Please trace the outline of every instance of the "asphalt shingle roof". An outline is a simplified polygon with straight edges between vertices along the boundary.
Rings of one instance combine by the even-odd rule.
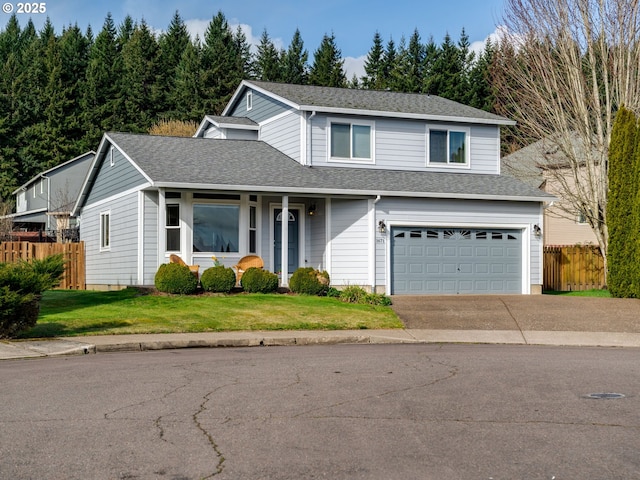
[[[276,149],[261,141],[241,140],[217,140],[200,138],[155,136],[118,133],[108,133],[108,137],[140,167],[156,186],[172,186],[267,192],[319,194],[350,194],[458,198],[483,198],[511,200],[544,201],[553,197],[510,176],[461,173],[445,173],[387,170],[367,168],[333,167],[313,167],[303,166]]]
[[[287,100],[306,110],[341,109],[375,112],[385,112],[429,118],[453,117],[486,123],[505,124],[513,124],[514,122],[504,117],[471,107],[434,95],[358,89],[338,88],[307,85],[301,85],[256,81],[247,81],[246,83],[267,91],[277,96]]]

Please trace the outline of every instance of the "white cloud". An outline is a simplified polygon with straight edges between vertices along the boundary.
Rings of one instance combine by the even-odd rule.
[[[472,42],[470,46],[470,50],[476,54],[476,59],[483,52],[486,44],[487,39],[491,40],[492,44],[496,45],[503,39],[507,31],[505,26],[497,26],[496,30],[492,33],[487,36],[484,40],[480,41]]]
[[[364,66],[366,58],[366,54],[357,58],[353,57],[344,57],[344,68],[347,80],[351,80],[354,75],[359,79],[365,75],[365,71]]]
[[[212,20],[193,19],[185,20],[184,22],[193,41],[198,36],[201,42],[203,42],[205,33],[211,21]],[[229,22],[229,27],[234,34],[239,26],[246,38],[247,42],[250,46],[252,53],[255,53],[260,42],[261,32],[258,36],[254,35],[252,27],[247,24],[235,23]],[[279,38],[270,38],[277,50],[283,49],[283,41]]]

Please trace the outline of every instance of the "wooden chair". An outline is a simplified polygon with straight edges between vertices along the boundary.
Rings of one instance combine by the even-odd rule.
[[[187,265],[181,258],[181,257],[175,254],[171,254],[170,257],[170,262],[172,263],[176,263],[185,266],[187,266],[193,275],[198,279],[199,279],[199,265]]]
[[[236,285],[239,286],[242,275],[246,270],[252,267],[260,268],[264,268],[264,263],[261,257],[257,255],[247,255],[249,256],[242,257],[237,264],[232,267],[236,270]]]

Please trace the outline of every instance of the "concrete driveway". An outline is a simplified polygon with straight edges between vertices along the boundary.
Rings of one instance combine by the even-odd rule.
[[[532,331],[596,332],[640,333],[640,299],[627,299],[574,297],[547,295],[507,295],[411,296],[400,295],[392,297],[392,307],[408,329],[451,330],[509,330]]]

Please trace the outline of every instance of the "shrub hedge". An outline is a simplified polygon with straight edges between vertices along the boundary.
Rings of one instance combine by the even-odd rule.
[[[209,268],[204,271],[200,279],[203,290],[210,292],[227,293],[236,285],[236,277],[233,269],[222,266],[215,266]]]
[[[328,273],[325,271],[320,271],[310,267],[303,267],[297,269],[293,274],[289,282],[289,287],[292,292],[301,294],[312,295],[318,295],[322,296],[327,294],[330,282]]]
[[[175,263],[161,264],[154,278],[155,287],[161,292],[175,294],[192,294],[196,291],[198,283],[196,276],[192,274],[187,266]]]
[[[241,278],[241,284],[245,292],[252,293],[271,293],[276,291],[278,287],[278,276],[274,273],[255,267],[251,267],[244,272]]]

